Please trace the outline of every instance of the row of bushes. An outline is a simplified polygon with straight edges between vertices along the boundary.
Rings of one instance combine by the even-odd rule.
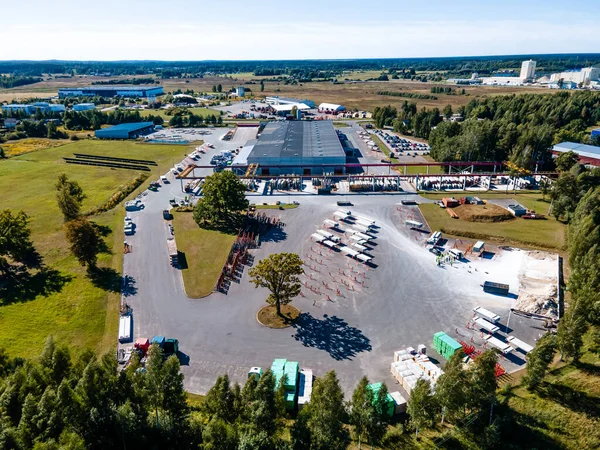
[[[375,92],[378,95],[390,96],[395,97],[410,98],[428,100],[437,100],[438,97],[431,95],[427,94],[423,94],[404,92],[379,91]]]
[[[110,210],[114,208],[141,185],[145,181],[148,179],[149,175],[143,173],[138,175],[135,179],[128,183],[124,185],[119,186],[117,190],[106,202],[87,213],[87,215],[94,215],[102,213]]]

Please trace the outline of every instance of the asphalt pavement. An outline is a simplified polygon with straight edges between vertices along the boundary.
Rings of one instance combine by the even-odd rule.
[[[414,233],[403,224],[401,199],[412,198],[427,201],[412,193],[356,195],[345,196],[353,203],[351,210],[376,220],[380,227],[372,251],[376,267],[364,271],[363,284],[339,297],[332,294],[332,301],[325,301],[324,296],[308,294],[293,301],[304,314],[295,327],[279,330],[266,329],[256,321],[256,311],[265,304],[267,290],[257,289],[249,283],[246,268],[239,284],[233,283],[227,294],[214,293],[204,299],[190,299],[185,295],[181,271],[169,264],[166,241],[170,233],[161,211],[169,208],[168,199],[185,197],[180,184],[169,175],[171,182],[143,196],[144,209],[127,213],[136,223],[136,235],[126,237],[133,251],[125,255],[123,273],[130,278],[132,286],[125,300],[133,308],[134,338],[161,335],[179,339],[185,387],[189,392],[204,393],[213,385],[217,375],[228,373],[231,379],[243,383],[251,366],[269,367],[274,358],[285,358],[299,362],[301,367],[312,368],[317,376],[335,368],[345,392],[350,393],[363,374],[373,381],[385,381],[392,390],[398,389],[389,371],[395,349],[426,344],[430,355],[433,333],[443,330],[447,332],[463,327],[472,315],[471,309],[481,303],[479,297],[463,289],[464,280],[445,270],[436,267],[434,256],[423,249]],[[280,217],[287,226],[263,237],[262,245],[252,252],[256,261],[276,252],[294,252],[307,256],[316,245],[309,238],[336,209],[339,196],[281,194],[302,204],[296,209],[269,212]],[[232,141],[224,142],[220,138],[227,130],[216,130],[204,139],[216,148],[203,157],[199,164],[210,160],[212,154],[244,144],[253,131],[238,132]],[[326,267],[360,271],[356,262],[340,254],[327,254]],[[273,202],[277,196],[252,196],[252,203]],[[508,299],[503,307],[495,311],[505,318],[512,303]],[[317,279],[326,275],[315,265],[318,270],[306,269]]]

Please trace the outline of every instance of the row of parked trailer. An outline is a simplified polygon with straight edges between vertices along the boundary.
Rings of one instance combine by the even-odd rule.
[[[490,333],[485,339],[487,343],[498,349],[504,354],[510,353],[517,348],[521,350],[526,354],[532,351],[534,347],[513,336],[507,336],[506,341],[504,341],[494,336],[501,329],[498,326],[500,320],[500,316],[480,306],[473,309],[475,316],[473,319],[473,323],[483,330],[485,330]]]
[[[372,231],[376,226],[375,221],[363,216],[355,216],[349,211],[339,210],[333,213],[334,218],[342,222],[352,228],[343,228],[340,222],[325,218],[324,227],[340,232],[349,233],[349,241],[352,241],[347,245],[342,243],[340,236],[323,229],[319,229],[310,237],[321,244],[330,248],[335,248],[346,255],[367,264],[373,258],[365,253],[368,249],[365,245],[373,241],[375,237],[368,233]]]

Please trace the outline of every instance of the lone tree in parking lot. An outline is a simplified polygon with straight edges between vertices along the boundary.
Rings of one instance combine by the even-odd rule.
[[[198,202],[194,211],[194,220],[202,227],[210,226],[215,227],[226,225],[229,223],[236,223],[240,213],[248,208],[249,203],[245,196],[245,186],[232,171],[223,171],[207,177],[202,189],[203,197]]]
[[[292,253],[280,253],[273,254],[259,262],[256,266],[249,270],[250,281],[255,284],[255,288],[264,287],[268,289],[271,293],[266,300],[266,302],[276,307],[277,314],[281,317],[281,306],[291,303],[292,299],[300,294],[301,286],[299,275],[304,273],[301,260],[298,254]]]

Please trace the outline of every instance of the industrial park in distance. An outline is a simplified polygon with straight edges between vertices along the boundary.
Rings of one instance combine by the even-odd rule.
[[[600,53],[585,52],[600,45],[586,14],[593,5],[524,4],[518,18],[500,5],[467,4],[460,12],[436,0],[430,5],[366,5],[350,0],[347,5],[271,5],[269,0],[215,6],[177,0],[156,18],[137,0],[130,5],[105,4],[123,12],[117,17],[90,5],[89,28],[76,25],[74,4],[59,15],[55,4],[6,7],[7,33],[23,58],[0,59],[0,449],[191,449],[204,450],[595,449],[600,447]],[[252,7],[252,25],[231,13]],[[424,19],[432,8],[444,20]],[[40,37],[52,29],[56,40]]]

